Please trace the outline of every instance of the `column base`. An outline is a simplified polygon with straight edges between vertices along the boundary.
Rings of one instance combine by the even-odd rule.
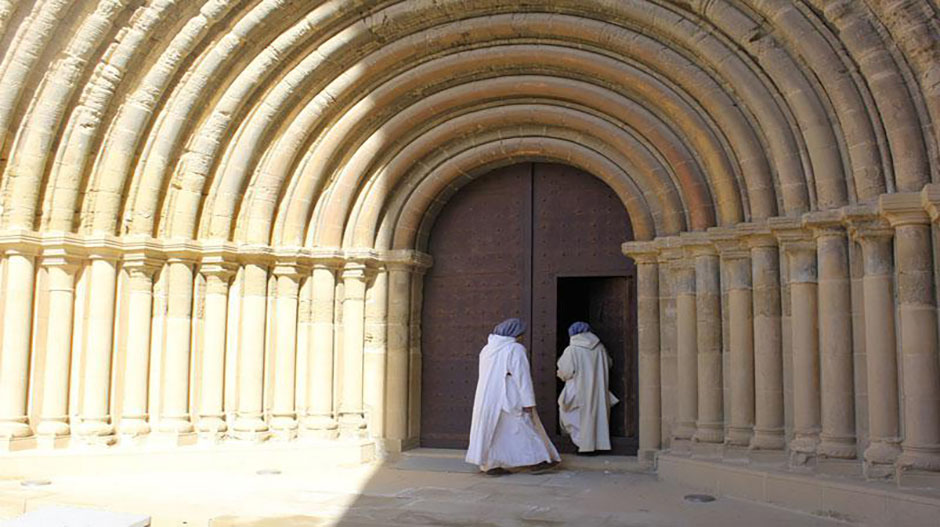
[[[36,434],[37,436],[50,437],[55,437],[68,436],[70,433],[70,427],[65,418],[58,419],[50,419],[42,420],[37,427]]]
[[[267,424],[260,415],[241,415],[236,417],[229,436],[237,440],[258,443],[262,442],[268,439],[269,435]]]
[[[817,448],[817,454],[822,457],[841,459],[855,459],[857,456],[857,447],[854,438],[835,438],[823,436]]]
[[[366,430],[367,424],[363,414],[359,413],[350,413],[348,414],[341,414],[339,422],[339,437],[342,439],[362,439],[366,437]]]
[[[227,429],[227,425],[222,415],[203,415],[198,418],[196,429],[199,434],[209,434],[222,435]]]
[[[910,470],[919,470],[931,472],[940,472],[940,447],[936,446],[924,447],[914,447],[907,445],[902,445],[902,452],[897,461],[897,467],[899,473]]]
[[[727,436],[725,438],[725,443],[728,445],[738,447],[748,447],[751,442],[753,433],[751,427],[729,427]]]
[[[23,450],[34,449],[37,445],[37,440],[34,436],[20,437],[10,437],[8,436],[4,437],[0,436],[0,452],[13,452]]]
[[[702,443],[722,443],[724,438],[723,424],[719,423],[709,423],[705,424],[700,424],[697,428],[692,438],[693,442]]]
[[[650,464],[655,467],[655,462],[657,457],[660,452],[660,449],[650,449],[640,448],[637,453],[637,460],[642,463],[646,463]]]
[[[279,441],[290,441],[297,437],[298,429],[298,422],[291,416],[273,416],[271,422],[271,430],[272,438]]]
[[[193,426],[188,416],[177,416],[161,417],[157,425],[157,429],[160,433],[169,434],[184,434],[193,432]]]
[[[117,432],[122,441],[139,438],[148,435],[151,430],[146,416],[133,416],[131,417],[123,417],[117,426]]]
[[[25,418],[21,420],[6,420],[0,421],[0,439],[4,440],[28,437],[32,435],[32,431]]]
[[[892,467],[892,473],[894,465],[901,453],[900,447],[897,441],[873,440],[865,451],[863,456],[866,466],[871,465],[883,465]]]
[[[815,467],[816,459],[816,450],[818,443],[818,436],[806,434],[796,436],[790,443],[789,448],[790,452],[789,457],[789,464],[791,468],[806,469],[810,469]]]
[[[109,446],[115,443],[114,428],[106,419],[91,419],[82,421],[73,427],[74,435],[81,444],[94,447],[103,446]]]
[[[777,430],[763,430],[755,429],[754,434],[749,445],[752,450],[784,450],[786,446],[786,441],[783,429]]]

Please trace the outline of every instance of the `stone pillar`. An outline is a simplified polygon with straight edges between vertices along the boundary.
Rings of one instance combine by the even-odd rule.
[[[342,276],[344,285],[343,312],[343,369],[339,415],[340,435],[347,438],[363,437],[366,427],[363,409],[363,371],[365,296],[368,278],[367,270],[364,264],[350,263],[344,269]]]
[[[240,347],[238,357],[238,402],[235,420],[232,427],[234,437],[241,440],[256,441],[264,440],[268,435],[268,426],[264,419],[263,404],[263,384],[267,297],[267,269],[263,264],[249,263],[244,265],[244,286],[240,324]]]
[[[695,279],[695,269],[689,261],[678,261],[674,264],[676,299],[676,325],[678,396],[678,418],[674,436],[675,440],[691,440],[696,430],[698,403],[697,343]]]
[[[791,328],[794,434],[789,446],[792,464],[801,465],[815,458],[820,428],[820,397],[817,310],[817,277],[816,244],[800,227],[788,227],[776,231],[788,258],[789,284],[791,299]]]
[[[124,438],[136,438],[149,433],[148,397],[153,305],[153,278],[159,267],[156,261],[136,256],[125,260],[125,267],[129,275],[129,293],[127,321],[127,344],[124,368],[123,401],[121,420],[118,424],[118,433]]]
[[[389,264],[388,271],[387,355],[386,415],[386,435],[392,444],[392,448],[403,449],[408,436],[408,385],[409,371],[408,367],[409,341],[411,274],[410,268],[403,264]]]
[[[678,381],[677,336],[675,291],[675,262],[682,252],[670,246],[669,239],[661,239],[655,244],[660,251],[657,260],[659,275],[660,378],[661,389],[660,393],[661,415],[662,424],[660,437],[664,449],[671,449],[678,418]]]
[[[863,285],[865,339],[868,393],[868,410],[870,443],[864,453],[866,475],[870,477],[883,477],[891,474],[900,451],[897,351],[893,278],[893,231],[887,223],[871,217],[853,220],[852,236],[861,246],[864,270]]]
[[[424,278],[428,265],[416,268],[412,274],[410,303],[411,307],[409,335],[409,406],[408,419],[409,441],[416,445],[420,435],[421,411],[421,390],[422,350],[421,315],[423,307],[423,294]]]
[[[275,330],[274,389],[271,427],[275,437],[288,440],[296,436],[297,424],[295,406],[295,374],[297,346],[298,295],[302,273],[295,263],[277,264],[274,270],[277,281],[275,316]]]
[[[661,372],[660,355],[659,282],[658,255],[657,251],[639,247],[635,244],[624,244],[625,253],[635,260],[637,271],[637,310],[639,401],[639,441],[638,460],[652,461],[656,452],[661,449]]]
[[[55,439],[69,435],[68,412],[69,381],[72,344],[72,334],[74,299],[74,286],[75,274],[78,268],[76,261],[60,250],[43,252],[42,265],[47,271],[48,295],[48,312],[45,330],[45,355],[42,370],[42,394],[39,421],[36,432],[41,441],[47,440],[54,445]]]
[[[881,208],[895,230],[895,259],[901,354],[902,386],[904,418],[902,453],[897,463],[900,470],[914,469],[940,471],[940,362],[938,356],[937,317],[934,296],[933,266],[930,222],[917,195],[906,194],[882,195]]]
[[[110,390],[116,292],[116,253],[105,250],[97,250],[90,255],[90,275],[87,323],[81,394],[80,422],[75,432],[83,442],[91,444],[111,444],[114,440],[109,411],[109,394]]]
[[[785,436],[781,315],[781,303],[779,253],[776,241],[769,233],[763,234],[754,234],[747,239],[750,247],[753,302],[754,369],[755,419],[754,433],[749,447],[760,450],[783,450],[785,446]]]
[[[691,252],[694,257],[695,331],[697,354],[697,415],[694,441],[706,443],[721,443],[724,436],[721,336],[721,298],[719,274],[719,259],[714,247],[709,243],[691,246]]]
[[[7,249],[5,255],[6,261],[5,304],[3,312],[3,330],[0,351],[0,441],[10,443],[19,438],[29,437],[32,433],[28,423],[27,411],[29,368],[35,271],[35,250],[25,246],[19,248]]]
[[[730,371],[728,376],[731,396],[729,425],[726,441],[727,445],[743,447],[750,445],[753,433],[755,410],[755,376],[750,253],[737,239],[728,239],[721,242],[722,262],[726,269],[725,275],[728,279],[729,335],[729,359]]]
[[[335,268],[327,263],[321,262],[314,265],[311,277],[313,284],[313,292],[311,312],[312,323],[307,378],[307,413],[304,419],[304,426],[314,437],[329,438],[335,437],[337,426],[333,410],[333,376],[334,370],[333,349],[335,277]]]
[[[161,404],[158,430],[172,438],[177,438],[194,430],[189,416],[190,368],[192,333],[192,315],[194,282],[193,261],[175,257],[168,260],[167,324],[167,334],[162,373],[163,381],[161,393]]]
[[[219,262],[205,263],[200,267],[200,273],[206,278],[205,309],[200,370],[201,369],[198,409],[197,429],[200,435],[211,440],[218,440],[227,429],[223,408],[225,356],[227,343],[228,297],[230,282],[236,270],[230,265]]]
[[[817,448],[818,455],[830,458],[851,459],[856,457],[853,345],[851,313],[851,289],[846,231],[841,224],[841,211],[810,213],[804,221],[814,231],[817,247],[818,275],[818,313],[821,372],[821,428],[820,442]]]

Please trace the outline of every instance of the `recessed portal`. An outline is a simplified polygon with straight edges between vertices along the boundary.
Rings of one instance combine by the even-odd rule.
[[[428,251],[435,259],[425,278],[422,322],[421,445],[430,447],[463,448],[467,445],[478,366],[477,357],[494,325],[508,317],[523,317],[529,326],[524,342],[529,352],[538,411],[555,444],[564,449],[565,441],[558,428],[556,362],[563,348],[558,335],[567,336],[567,325],[559,327],[559,294],[566,295],[558,286],[565,277],[599,277],[579,285],[589,287],[587,306],[599,301],[604,306],[593,314],[619,320],[622,335],[613,337],[615,323],[598,318],[598,325],[611,333],[609,348],[620,357],[614,363],[623,369],[632,364],[624,354],[634,354],[635,317],[631,290],[635,267],[621,252],[621,243],[632,239],[632,229],[622,201],[604,182],[575,168],[554,164],[528,163],[501,168],[474,180],[454,195],[437,216],[429,238]],[[619,424],[614,435],[632,438],[633,411],[635,383],[623,381],[623,386],[616,384],[615,394],[625,402],[615,408]],[[617,453],[633,453],[636,443],[614,442]],[[619,314],[614,313],[613,297],[617,298]],[[632,375],[618,370],[613,378]]]

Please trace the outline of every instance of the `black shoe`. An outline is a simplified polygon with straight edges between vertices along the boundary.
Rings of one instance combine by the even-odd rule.
[[[509,471],[501,467],[497,467],[486,471],[483,473],[489,476],[498,476],[509,475],[510,473]]]
[[[546,473],[554,471],[554,470],[560,462],[542,462],[530,468],[530,474],[537,475]]]
[[[588,451],[582,452],[580,451],[576,453],[576,455],[581,456],[588,457],[592,457],[600,455],[600,452],[595,450],[596,451]]]

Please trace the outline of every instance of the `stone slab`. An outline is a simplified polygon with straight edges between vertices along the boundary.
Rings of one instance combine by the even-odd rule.
[[[120,513],[93,509],[71,507],[51,506],[28,512],[16,518],[0,524],[3,527],[149,527],[151,523],[151,517],[144,515]]]

